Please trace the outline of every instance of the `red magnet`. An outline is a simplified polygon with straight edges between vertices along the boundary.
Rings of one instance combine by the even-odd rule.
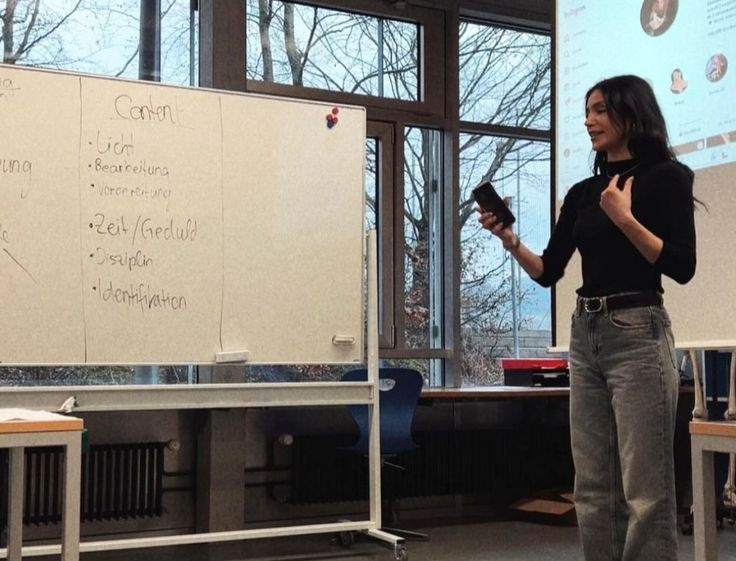
[[[339,118],[331,113],[328,113],[326,116],[327,125],[330,129],[334,127],[337,123]]]

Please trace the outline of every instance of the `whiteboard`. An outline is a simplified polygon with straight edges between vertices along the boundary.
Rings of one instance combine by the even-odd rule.
[[[190,364],[214,362],[218,353],[246,352],[250,363],[347,363],[363,361],[364,186],[365,109],[339,106],[338,125],[328,129],[326,117],[334,107],[321,103],[84,76],[0,65],[0,364]]]
[[[736,346],[736,254],[731,247],[736,221],[736,197],[733,193],[733,179],[736,175],[736,165],[731,164],[696,171],[694,190],[695,196],[707,205],[707,210],[696,204],[695,216],[697,264],[695,277],[688,284],[680,285],[663,275],[664,302],[671,318],[676,344],[679,348],[728,348]],[[564,276],[556,285],[556,346],[564,347],[569,344],[571,316],[575,306],[575,290],[582,285],[579,254],[576,252],[568,265]]]

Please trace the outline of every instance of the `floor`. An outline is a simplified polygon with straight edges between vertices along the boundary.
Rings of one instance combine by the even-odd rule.
[[[578,540],[577,528],[545,525],[512,521],[503,522],[459,524],[423,528],[430,536],[429,542],[407,542],[408,561],[582,561]],[[83,554],[80,561],[251,561],[394,561],[393,552],[373,541],[359,538],[351,548],[344,548],[332,542],[329,535],[313,535],[294,538],[282,538],[210,545]],[[718,532],[718,561],[736,561],[736,528],[728,525]],[[680,561],[693,561],[693,537],[680,535]]]

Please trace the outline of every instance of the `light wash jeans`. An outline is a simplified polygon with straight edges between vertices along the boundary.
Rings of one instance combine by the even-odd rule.
[[[605,307],[595,314],[578,308],[573,315],[570,348],[570,420],[572,449],[575,468],[575,501],[585,561],[677,561],[677,528],[673,446],[679,379],[670,320],[663,306],[655,306],[610,310]]]

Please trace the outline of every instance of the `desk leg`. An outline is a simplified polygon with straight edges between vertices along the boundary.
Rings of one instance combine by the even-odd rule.
[[[21,447],[9,448],[9,458],[10,462],[9,477],[8,520],[8,542],[7,557],[8,561],[20,561],[22,552],[23,511],[25,474],[24,465],[24,448]]]
[[[62,561],[79,561],[80,507],[81,458],[81,433],[75,433],[67,444],[65,452],[64,479],[64,507],[62,537]]]
[[[713,451],[703,449],[702,444],[697,437],[692,437],[692,458],[694,531],[695,561],[717,561],[715,505],[714,456]]]

